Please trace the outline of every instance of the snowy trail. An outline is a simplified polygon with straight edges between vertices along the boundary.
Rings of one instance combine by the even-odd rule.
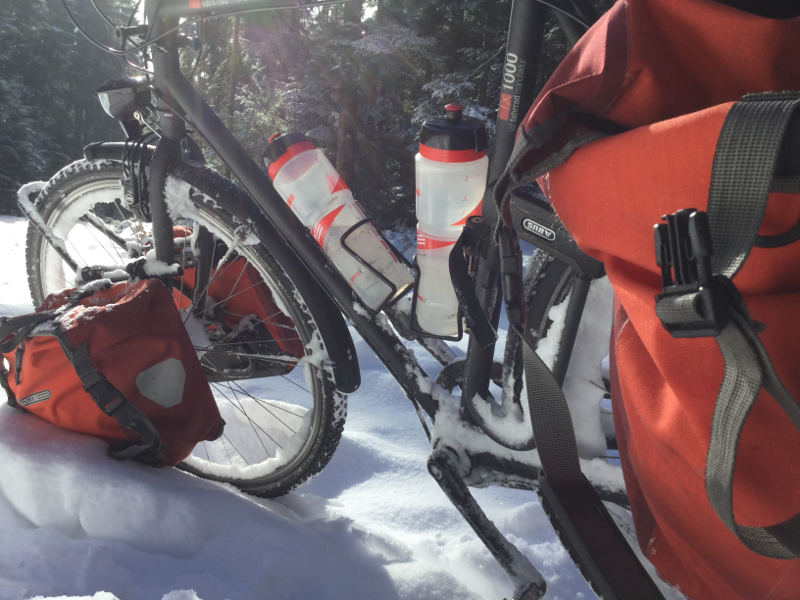
[[[39,597],[85,597],[101,600],[399,599],[410,600],[495,599],[510,597],[512,589],[506,577],[425,470],[429,447],[409,402],[364,343],[356,339],[364,383],[350,398],[349,416],[341,444],[329,466],[313,481],[278,501],[248,497],[229,486],[208,482],[174,469],[157,469],[106,458],[104,442],[60,430],[3,404],[0,413],[0,599],[9,600]],[[544,572],[549,584],[548,600],[595,598],[553,533],[533,492],[492,488],[474,493],[501,530]],[[24,270],[24,221],[0,216],[0,235],[9,251],[0,276],[0,315],[20,314],[31,310]]]

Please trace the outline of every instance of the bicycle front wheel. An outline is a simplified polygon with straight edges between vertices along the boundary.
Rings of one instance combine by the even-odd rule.
[[[213,442],[201,442],[180,466],[196,475],[233,484],[249,493],[269,497],[281,495],[320,471],[329,461],[339,441],[346,413],[346,398],[336,391],[323,337],[300,291],[304,273],[286,271],[260,242],[257,227],[241,203],[224,201],[241,191],[211,170],[181,165],[179,173],[169,176],[166,187],[167,203],[173,222],[175,261],[183,267],[184,274],[175,280],[175,295],[226,424],[224,435]],[[36,306],[51,292],[75,286],[84,267],[107,273],[147,255],[154,247],[147,206],[137,206],[124,194],[121,162],[80,160],[68,166],[53,177],[37,198],[36,208],[44,224],[72,260],[65,260],[34,225],[28,229],[26,257],[30,289]],[[199,264],[207,264],[205,285],[201,283]]]

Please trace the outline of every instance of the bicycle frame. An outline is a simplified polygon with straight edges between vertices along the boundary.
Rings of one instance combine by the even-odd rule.
[[[184,119],[189,122],[206,140],[251,196],[267,220],[281,232],[285,243],[300,259],[345,316],[349,319],[397,380],[411,400],[433,419],[438,405],[430,391],[419,385],[420,375],[427,377],[412,355],[406,351],[398,338],[358,308],[358,302],[349,285],[330,263],[328,258],[276,192],[266,174],[245,152],[219,118],[179,70],[177,36],[173,30],[182,17],[213,16],[243,10],[262,10],[277,5],[266,0],[147,0],[144,7],[152,28],[151,38],[162,38],[153,50],[154,87],[159,94],[162,139],[151,161],[150,196],[157,204],[161,204],[163,179],[173,162],[180,159],[180,144],[185,135]],[[506,57],[503,96],[505,110],[501,110],[496,142],[489,175],[489,185],[483,203],[483,218],[491,227],[496,223],[497,213],[491,193],[491,185],[499,177],[512,150],[516,129],[533,98],[544,23],[544,7],[535,0],[517,0],[513,5]],[[487,397],[494,346],[484,348],[471,339],[465,367],[464,394],[470,397],[476,394]],[[491,245],[476,279],[482,306],[491,316],[492,326],[497,327],[499,312],[497,273],[498,253],[496,245]],[[165,261],[171,251],[170,225],[164,206],[153,209],[157,256]]]
[[[278,257],[288,249],[297,256],[343,314],[347,317],[401,385],[408,397],[432,419],[438,406],[430,390],[419,384],[427,377],[412,355],[389,329],[381,326],[363,309],[346,280],[341,276],[304,226],[300,223],[275,190],[267,175],[247,154],[219,118],[179,70],[176,36],[175,32],[167,34],[153,52],[154,87],[160,93],[158,109],[162,110],[161,123],[162,138],[151,161],[150,196],[161,204],[163,180],[171,165],[180,158],[180,143],[185,135],[184,119],[192,124],[225,163],[252,198],[264,216],[282,234],[283,244],[271,239],[270,247]],[[162,238],[163,244],[156,243],[157,257],[166,259],[170,254],[170,224],[164,207],[158,210],[151,206],[155,239]],[[176,10],[176,15],[163,18],[155,14],[158,3],[146,2],[146,11],[152,25],[152,37],[159,37],[175,27],[181,14]],[[245,5],[264,8],[275,4],[261,1],[234,3],[233,10]],[[164,2],[167,7],[177,7],[178,3]],[[191,10],[184,10],[182,14],[191,14]]]
[[[166,176],[182,156],[182,144],[186,137],[185,122],[189,122],[214,150],[253,199],[264,219],[280,233],[280,239],[262,240],[278,260],[299,259],[311,277],[317,281],[337,310],[344,314],[398,382],[418,412],[424,429],[430,438],[427,421],[435,421],[440,404],[437,387],[383,317],[369,314],[315,240],[277,193],[266,173],[254,162],[181,72],[178,59],[179,39],[176,31],[180,18],[218,15],[245,10],[262,10],[276,5],[268,0],[145,0],[145,11],[151,28],[149,38],[159,40],[152,46],[153,86],[158,97],[161,137],[150,162],[149,193],[157,258],[169,263],[173,253],[172,229],[162,194]],[[517,128],[534,98],[538,75],[537,70],[545,23],[544,6],[536,0],[513,0],[504,67],[504,77],[496,141],[489,171],[489,181],[482,205],[484,221],[493,229],[499,219],[491,188],[503,172],[513,148]],[[479,508],[465,486],[470,483],[503,485],[533,489],[538,475],[538,469],[529,463],[485,452],[466,457],[448,450],[446,443],[433,452],[428,469],[512,578],[537,579],[520,563],[517,550],[509,545]],[[477,300],[496,330],[500,313],[500,249],[492,238],[474,277]],[[494,346],[471,336],[465,361],[462,398],[487,398],[493,363]],[[462,399],[460,416],[464,426],[477,430]],[[545,584],[537,582],[521,598],[539,598]],[[570,7],[580,6],[586,16],[594,12],[585,0],[571,0]],[[390,319],[396,316],[391,308],[386,311]]]

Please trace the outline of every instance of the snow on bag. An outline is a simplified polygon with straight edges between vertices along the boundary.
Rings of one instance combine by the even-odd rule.
[[[800,586],[798,515],[800,508],[800,434],[797,429],[800,376],[796,363],[800,350],[800,243],[794,242],[800,210],[797,109],[786,130],[796,147],[777,153],[782,134],[765,141],[775,146],[778,162],[773,172],[760,173],[749,150],[736,156],[743,139],[756,139],[772,124],[751,120],[753,104],[798,106],[798,96],[784,95],[738,102],[746,94],[800,89],[800,18],[764,18],[709,0],[629,0],[618,2],[574,48],[547,83],[521,127],[509,175],[514,185],[536,180],[583,251],[602,261],[616,294],[611,346],[614,417],[622,464],[640,546],[662,576],[694,600],[797,599]],[[664,274],[656,263],[653,227],[666,215],[690,208],[708,212],[713,244],[719,251],[741,243],[745,219],[725,202],[757,179],[764,179],[765,214],[755,216],[756,246],[743,245],[746,262],[726,271],[744,301],[735,308],[746,315],[742,327],[763,346],[788,394],[766,379],[755,381],[754,405],[720,420],[733,395],[747,385],[743,378],[730,377],[731,390],[719,391],[723,376],[740,375],[762,359],[724,344],[733,316],[718,335],[706,331],[703,337],[673,337],[659,319],[655,297],[664,300],[662,283],[679,297],[685,282],[699,278],[717,298],[697,311],[702,322],[720,299],[735,304],[736,293],[718,278],[705,277],[702,223],[689,234],[688,213],[679,213],[660,229]],[[730,467],[732,492],[720,486],[720,465]],[[679,336],[703,324],[670,323]],[[711,433],[714,429],[732,434],[723,441]],[[710,256],[710,265],[724,263],[719,255]],[[738,180],[747,169],[753,172],[742,185]],[[737,420],[745,423],[741,432],[730,426]],[[733,509],[720,517],[719,504]],[[505,194],[504,219],[511,219]],[[769,394],[759,384],[773,387]]]
[[[0,324],[0,349],[8,366],[0,380],[8,392],[10,402],[60,427],[102,438],[111,444],[109,453],[116,458],[131,458],[155,465],[175,465],[187,456],[199,441],[216,439],[222,432],[224,424],[204,373],[171,294],[159,280],[149,279],[138,282],[112,284],[100,282],[50,295],[35,313],[3,320]]]

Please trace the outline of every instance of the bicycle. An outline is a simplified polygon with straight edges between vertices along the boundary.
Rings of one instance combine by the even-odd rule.
[[[250,493],[271,498],[288,492],[324,468],[339,442],[346,417],[346,394],[359,386],[358,360],[345,318],[371,347],[408,396],[434,449],[428,469],[516,584],[518,599],[539,598],[545,583],[528,561],[500,534],[469,493],[468,486],[502,485],[538,490],[541,470],[522,401],[523,337],[536,340],[546,337],[552,306],[567,303],[567,320],[552,367],[559,385],[563,380],[589,285],[603,270],[576,250],[562,231],[531,259],[525,278],[524,308],[528,316],[527,334],[510,331],[502,364],[496,361],[494,333],[500,317],[501,291],[513,303],[501,281],[501,263],[517,257],[490,233],[500,218],[490,188],[501,175],[512,150],[516,128],[535,97],[539,50],[544,38],[544,4],[549,4],[571,42],[598,16],[585,0],[548,3],[526,0],[513,2],[506,51],[504,91],[514,102],[499,123],[482,215],[469,223],[474,241],[460,246],[473,264],[460,287],[470,339],[466,358],[460,360],[444,342],[421,335],[410,327],[407,310],[395,302],[374,313],[363,306],[345,279],[276,192],[263,169],[249,157],[180,71],[179,54],[186,41],[180,33],[183,21],[277,7],[273,0],[198,1],[144,0],[147,25],[120,27],[122,38],[136,41],[132,51],[151,52],[152,76],[114,80],[99,90],[107,112],[120,121],[129,141],[90,143],[83,158],[58,172],[37,197],[27,239],[26,261],[32,298],[37,306],[48,293],[99,277],[128,277],[118,269],[153,252],[158,261],[195,270],[195,281],[179,292],[192,302],[182,305],[188,323],[204,331],[202,362],[228,423],[227,434],[214,443],[202,443],[181,467],[200,476],[233,484]],[[227,300],[238,288],[208,293],[217,272],[235,257],[259,275],[253,286],[262,286],[279,308],[277,327],[290,327],[301,340],[303,356],[286,355],[266,329],[266,320],[232,328]],[[187,123],[206,140],[241,184],[241,188],[203,165],[203,155],[187,133]],[[435,381],[424,372],[401,339],[418,341],[441,363],[442,369]],[[518,203],[541,223],[553,218],[552,211],[533,197],[519,196]],[[596,485],[605,499],[625,504],[623,487],[603,487],[609,478],[599,477]],[[520,230],[519,236],[544,246],[542,238]],[[491,384],[500,388],[501,403],[492,400]]]

